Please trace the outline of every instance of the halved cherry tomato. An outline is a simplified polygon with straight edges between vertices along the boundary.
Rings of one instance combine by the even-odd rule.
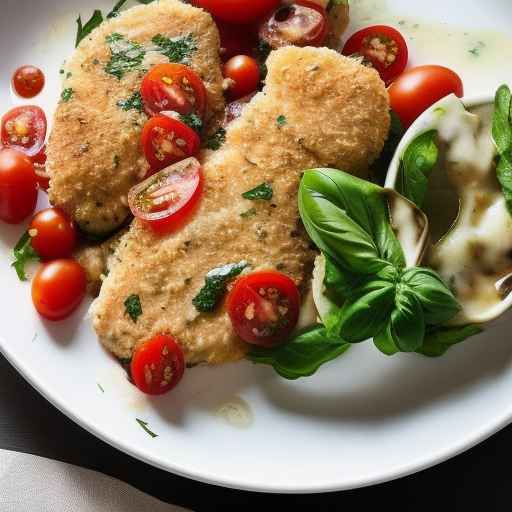
[[[198,204],[201,197],[203,186],[203,175],[200,163],[195,158],[190,158],[167,168],[154,175],[131,189],[128,196],[129,205],[133,215],[145,222],[155,231],[160,234],[167,234],[181,227],[191,216]]]
[[[306,0],[302,0],[288,5],[284,5],[280,7],[269,16],[261,26],[259,33],[261,39],[275,49],[280,47],[292,45],[297,46],[321,46],[325,41],[328,31],[328,20],[326,12],[324,8],[317,4]]]
[[[242,340],[252,344],[270,347],[285,341],[296,326],[299,317],[300,301],[299,291],[293,281],[285,275],[274,271],[252,273],[237,280],[227,299],[227,308],[234,330]]]
[[[45,82],[45,77],[43,72],[35,66],[28,65],[18,68],[15,72],[12,78],[12,82],[13,88],[18,95],[24,98],[31,98],[39,94],[43,89]]]
[[[224,77],[232,81],[228,89],[230,98],[237,99],[252,93],[257,90],[260,80],[260,69],[256,60],[251,57],[244,55],[239,55],[232,58],[223,67]]]
[[[397,114],[405,127],[409,127],[423,112],[439,100],[452,93],[461,98],[465,92],[461,78],[453,71],[445,67],[434,65],[426,65],[410,69],[401,75],[389,88],[390,101],[392,110]]]
[[[218,27],[221,40],[221,57],[224,62],[237,55],[250,55],[257,46],[258,42],[258,27],[254,24],[248,25],[230,24],[219,21],[217,21],[217,27]]]
[[[73,222],[63,211],[57,208],[48,208],[37,213],[34,217],[29,227],[29,233],[31,237],[31,244],[41,258],[46,260],[70,257],[76,245],[77,237],[77,232]]]
[[[234,23],[249,23],[258,20],[280,4],[281,0],[192,0],[193,5],[200,7],[206,10],[216,17],[223,21]]]
[[[24,153],[30,157],[37,155],[41,150],[44,144],[46,135],[47,125],[46,117],[42,109],[36,106],[21,106],[11,110],[3,116],[1,126],[1,139],[4,146],[13,148]]]
[[[131,363],[131,376],[134,383],[142,392],[151,395],[159,395],[164,394],[176,387],[183,377],[185,369],[185,364],[183,351],[173,337],[169,335],[160,334],[143,343],[135,351]]]
[[[408,62],[408,48],[405,40],[399,31],[389,26],[383,25],[376,25],[361,30],[352,35],[346,43],[342,51],[343,55],[350,56],[356,54],[360,55],[370,62],[374,68],[378,71],[382,79],[386,84],[390,83],[402,73],[406,67]]]
[[[154,66],[144,77],[141,87],[141,93],[145,111],[150,117],[164,111],[174,111],[184,115],[194,112],[203,117],[205,113],[207,101],[207,93],[203,82],[199,75],[189,67],[181,64],[169,63]]]
[[[0,219],[5,222],[12,224],[16,224],[21,222],[34,212],[37,200],[37,183],[33,165],[30,159],[24,154],[12,149],[2,149],[0,152]]]
[[[143,129],[141,138],[143,150],[152,172],[160,170],[172,164],[184,159],[196,155],[200,148],[200,139],[197,133],[191,128],[182,122],[164,115],[159,115],[150,119],[145,125]]]
[[[43,264],[34,277],[32,284],[32,298],[34,306],[40,315],[49,320],[54,321],[62,320],[70,315],[78,308],[86,294],[86,273],[79,263],[72,259],[59,259]]]
[[[50,177],[46,169],[46,163],[47,159],[46,150],[46,145],[44,145],[40,152],[31,159],[34,165],[35,172],[38,184],[40,189],[47,191],[49,187]]]
[[[223,128],[227,127],[231,122],[239,118],[242,114],[245,108],[250,102],[256,93],[254,92],[228,104],[225,109],[225,113],[223,121]]]

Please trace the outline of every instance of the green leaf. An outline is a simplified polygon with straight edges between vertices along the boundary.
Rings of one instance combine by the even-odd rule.
[[[338,304],[342,305],[346,296],[352,292],[352,290],[361,284],[365,277],[358,274],[353,274],[347,271],[342,271],[333,259],[329,255],[324,255],[325,259],[325,269],[324,284],[327,295]]]
[[[118,16],[120,10],[124,5],[127,1],[128,0],[119,0],[115,5],[111,11],[107,14],[106,18],[109,19],[113,18]]]
[[[25,266],[31,261],[40,261],[40,257],[33,247],[31,242],[31,238],[28,232],[25,232],[16,245],[13,250],[13,254],[15,260],[12,265],[21,281],[26,281],[27,279],[25,271]]]
[[[495,102],[493,118],[492,133],[499,154],[503,154],[511,150],[512,150],[512,121],[511,117],[512,107],[512,95],[508,85],[502,85],[497,91],[495,98]]]
[[[253,200],[263,200],[270,201],[273,196],[273,189],[271,183],[263,183],[248,191],[243,193],[242,196],[244,199]]]
[[[454,345],[462,342],[471,337],[483,332],[483,328],[478,325],[465,325],[467,326],[445,327],[428,327],[423,345],[417,352],[428,357],[438,357],[443,355]]]
[[[158,34],[152,38],[152,42],[158,47],[158,51],[164,55],[173,63],[181,63],[186,64],[190,63],[192,54],[197,50],[197,45],[193,36],[189,34],[186,36],[178,38],[170,38],[166,37],[161,34]]]
[[[206,313],[213,312],[227,290],[227,285],[229,281],[241,274],[242,271],[250,265],[247,262],[243,261],[238,263],[228,264],[211,270],[205,277],[205,284],[198,294],[193,298],[192,303],[199,312]]]
[[[89,35],[96,28],[103,23],[103,16],[101,10],[95,10],[91,18],[87,21],[85,25],[82,24],[82,20],[80,14],[76,20],[77,26],[77,34],[75,44],[77,48],[81,41]]]
[[[199,134],[201,134],[203,127],[203,122],[200,116],[193,112],[186,115],[180,115],[180,120],[191,128]]]
[[[282,127],[286,125],[287,124],[287,120],[285,116],[283,115],[279,115],[276,120],[277,125],[280,127]]]
[[[126,299],[124,303],[125,308],[125,312],[132,320],[135,324],[140,316],[144,313],[143,312],[139,295],[133,294]]]
[[[431,130],[419,136],[411,142],[405,151],[400,163],[399,174],[397,185],[398,192],[416,204],[420,208],[424,207],[423,206],[427,191],[429,177],[438,160],[439,151],[435,141],[437,134],[437,130]]]
[[[384,353],[388,355],[392,355],[397,352],[413,352],[417,350],[422,346],[424,339],[426,326],[423,311],[419,300],[414,293],[409,290],[399,288],[395,300],[395,309],[393,310],[385,328],[375,336],[374,341],[375,345]]]
[[[63,102],[69,102],[72,98],[74,94],[74,90],[71,88],[67,88],[63,90],[61,94],[61,98]]]
[[[134,110],[140,113],[144,111],[142,97],[140,91],[135,91],[130,97],[124,100],[119,100],[116,105],[125,111]]]
[[[507,208],[510,215],[512,215],[512,151],[507,153],[502,154],[499,159],[497,167],[496,172],[497,177],[502,189],[503,194],[505,199]]]
[[[461,307],[454,295],[436,272],[427,268],[415,267],[405,271],[400,282],[407,286],[413,291],[420,302],[423,309],[425,321],[428,324],[436,325],[444,323],[451,319],[460,311]]]
[[[328,336],[325,328],[318,325],[300,333],[286,343],[273,348],[253,347],[247,356],[253,363],[269,365],[273,367],[278,374],[287,379],[293,380],[313,375],[324,363],[335,359],[347,351],[350,345],[342,340],[333,339]]]
[[[146,422],[138,418],[136,418],[136,420],[139,425],[150,437],[154,438],[158,437],[158,435],[151,431],[148,426],[149,424]]]
[[[226,131],[224,128],[220,128],[206,140],[206,147],[211,150],[216,150],[220,149],[225,142],[226,138]]]
[[[339,323],[330,329],[330,333],[337,335],[350,343],[359,343],[375,336],[384,328],[393,309],[396,291],[394,284],[386,281],[372,279],[352,291],[338,314]]]

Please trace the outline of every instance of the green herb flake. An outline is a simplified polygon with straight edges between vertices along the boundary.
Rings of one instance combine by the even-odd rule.
[[[229,281],[241,274],[242,271],[250,265],[247,262],[243,261],[238,263],[228,264],[211,270],[205,277],[205,284],[192,301],[193,304],[198,311],[202,313],[210,313],[214,311],[217,305],[227,290],[227,285]]]
[[[72,73],[70,72],[69,71],[66,75],[66,79],[68,79],[72,77]]]
[[[279,115],[276,120],[277,125],[280,127],[282,127],[286,125],[287,124],[287,120],[285,116],[283,115]]]
[[[124,303],[125,309],[125,313],[130,316],[130,317],[135,324],[139,318],[143,313],[139,295],[133,294],[126,299]]]
[[[192,113],[185,115],[180,115],[180,120],[191,128],[199,134],[202,132],[203,126],[203,122],[201,118],[197,114],[192,112]]]
[[[159,437],[158,436],[158,435],[151,431],[148,427],[149,424],[146,422],[138,418],[136,418],[137,423],[138,423],[143,430],[150,436],[153,438]]]
[[[11,264],[21,281],[26,281],[27,279],[25,270],[25,266],[32,261],[40,261],[40,257],[33,247],[31,241],[31,237],[28,232],[25,232],[14,248],[13,252],[15,261]]]
[[[255,216],[257,214],[257,210],[254,208],[252,208],[240,214],[241,217],[245,219]]]
[[[171,63],[182,63],[186,64],[190,62],[192,54],[197,50],[197,46],[193,37],[191,34],[183,37],[171,38],[166,37],[161,34],[158,34],[152,38],[152,42],[158,47],[158,51],[167,57]]]
[[[139,43],[125,39],[124,36],[118,33],[114,33],[106,37],[106,41],[110,48],[111,52],[111,60],[105,67],[105,72],[114,76],[120,81],[126,73],[132,71],[140,66],[144,59],[146,52],[143,46]]]
[[[59,72],[60,74],[64,74],[65,73],[64,69],[60,69]]]
[[[68,88],[64,89],[61,95],[61,98],[63,102],[69,102],[72,98],[74,94],[74,90],[71,88]]]
[[[101,384],[99,383],[97,383],[97,386],[102,393],[105,393],[105,391]]]
[[[263,183],[248,191],[243,193],[242,196],[244,199],[253,200],[263,200],[270,201],[273,197],[273,189],[271,183]]]
[[[224,128],[219,128],[214,134],[207,139],[206,143],[206,147],[211,150],[216,150],[220,149],[225,142],[226,138],[226,132]]]
[[[124,111],[135,110],[140,113],[142,113],[144,109],[143,106],[142,97],[140,92],[136,90],[129,98],[117,101],[117,106],[124,110]]]
[[[80,14],[76,20],[77,26],[77,32],[75,44],[75,47],[77,47],[83,39],[90,35],[93,30],[100,26],[103,22],[103,16],[101,10],[94,10],[93,14],[89,20],[83,26],[82,20]]]

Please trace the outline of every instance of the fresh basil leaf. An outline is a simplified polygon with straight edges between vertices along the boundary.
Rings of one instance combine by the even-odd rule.
[[[391,321],[388,322],[383,330],[373,338],[374,344],[379,351],[388,356],[394,355],[400,352],[400,350],[397,346],[393,337],[391,329]]]
[[[248,191],[243,193],[242,196],[244,199],[253,200],[263,200],[270,201],[273,196],[273,191],[272,184],[265,182],[252,189]]]
[[[347,295],[351,293],[353,289],[360,285],[365,278],[359,274],[355,275],[347,271],[342,271],[333,259],[329,256],[324,254],[325,262],[325,272],[324,281],[325,291],[328,297],[338,304],[342,305]]]
[[[76,21],[77,25],[77,34],[75,44],[77,48],[81,41],[89,35],[96,28],[103,23],[103,16],[101,10],[95,10],[91,18],[83,26],[81,16],[79,15]]]
[[[420,208],[424,207],[423,206],[427,191],[429,177],[438,160],[439,151],[435,141],[437,134],[437,130],[431,130],[419,136],[411,142],[405,151],[400,162],[399,175],[397,185],[398,192],[416,204]]]
[[[32,239],[28,232],[25,232],[16,245],[13,250],[14,260],[15,260],[12,265],[16,272],[20,281],[26,281],[27,279],[25,270],[25,266],[31,261],[39,261],[40,257],[33,247],[31,241]]]
[[[317,325],[297,335],[286,343],[273,348],[253,347],[247,356],[253,363],[269,365],[273,367],[278,374],[287,379],[293,380],[313,375],[324,363],[335,359],[347,351],[350,345],[342,340],[330,338],[323,326]]]
[[[502,85],[497,91],[495,98],[495,102],[493,118],[492,135],[499,153],[502,154],[512,150],[512,95],[508,85]]]
[[[426,324],[438,325],[446,322],[452,318],[460,311],[461,307],[457,300],[438,274],[434,271],[427,268],[415,267],[404,271],[400,282],[409,287],[414,293],[419,300],[423,309],[424,316]]]
[[[497,177],[502,189],[503,194],[506,202],[506,205],[510,215],[512,215],[512,151],[500,155],[497,167],[496,172]]]
[[[106,18],[109,19],[113,18],[118,16],[120,10],[124,5],[127,1],[128,0],[119,0],[115,5],[111,11],[107,14]]]
[[[439,326],[434,327],[430,326],[427,330],[423,346],[417,350],[417,352],[428,357],[438,357],[443,355],[453,346],[464,341],[470,337],[474,336],[483,332],[483,328],[478,325],[468,325],[464,326],[457,326],[453,327]]]
[[[393,309],[396,290],[394,284],[387,281],[376,280],[372,279],[357,288],[348,296],[343,306],[338,313],[338,324],[330,327],[329,334],[338,336],[350,343],[359,343],[375,336],[384,328]]]

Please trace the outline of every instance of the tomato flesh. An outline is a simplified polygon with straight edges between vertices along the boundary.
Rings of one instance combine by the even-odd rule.
[[[46,150],[46,145],[44,145],[40,152],[31,159],[33,163],[37,181],[40,189],[47,191],[49,187],[50,180],[50,176],[46,170],[46,163],[47,159]]]
[[[229,94],[232,99],[236,99],[241,98],[250,94],[257,90],[260,80],[260,69],[256,60],[251,57],[244,55],[239,55],[230,59],[224,66],[224,76],[232,81],[229,87]]]
[[[195,158],[190,158],[163,170],[132,188],[127,197],[132,214],[147,224],[157,233],[163,235],[179,229],[190,217],[197,207],[202,194],[204,179],[200,163]]]
[[[205,113],[207,101],[207,93],[202,79],[190,67],[179,64],[169,63],[154,66],[144,77],[141,87],[141,94],[145,111],[150,117],[164,111],[174,111],[184,115],[194,112],[203,117]]]
[[[45,318],[51,321],[57,321],[65,319],[69,316],[78,308],[86,294],[86,287],[87,283],[85,270],[75,260],[69,259],[58,259],[42,265],[34,277],[32,284],[32,297],[33,303],[38,313]]]
[[[44,146],[47,128],[47,124],[46,117],[42,109],[36,106],[22,106],[13,109],[3,116],[1,126],[1,136],[2,144],[6,147],[10,147],[26,154],[27,156],[32,157],[38,154]]]
[[[278,272],[270,271],[266,272],[258,272],[239,278],[236,282],[227,299],[227,308],[234,330],[241,339],[252,344],[268,347],[285,342],[296,326],[299,317],[300,301],[300,294],[294,282],[287,276]]]
[[[63,211],[57,208],[48,208],[37,213],[29,226],[29,233],[31,237],[31,244],[41,258],[46,260],[70,257],[76,245],[77,239],[77,232],[73,223]]]
[[[45,83],[45,77],[43,72],[35,66],[28,65],[18,68],[15,72],[12,78],[12,83],[14,91],[20,96],[24,98],[33,98],[41,92]]]
[[[196,6],[204,9],[220,20],[232,23],[244,24],[252,22],[262,18],[269,12],[274,9],[280,4],[281,0],[192,0],[192,4]]]
[[[145,125],[142,132],[141,141],[145,156],[151,168],[151,172],[155,172],[186,158],[196,155],[200,148],[200,139],[196,132],[188,126],[182,122],[164,115],[159,115],[150,119]]]
[[[389,88],[390,101],[392,110],[396,113],[405,127],[409,127],[425,110],[444,97],[452,93],[461,98],[465,92],[461,78],[453,71],[443,66],[431,65],[426,65],[413,68],[402,74]]]
[[[259,31],[260,39],[275,49],[280,47],[292,45],[301,47],[306,46],[321,46],[325,41],[328,31],[328,20],[326,12],[322,7],[315,3],[304,0],[288,5],[283,5],[271,14],[261,26]]]
[[[183,377],[185,368],[185,364],[183,351],[172,336],[160,334],[141,344],[135,351],[131,363],[131,376],[134,383],[142,392],[151,395],[159,395],[164,394],[176,387]]]
[[[34,212],[37,200],[37,183],[33,165],[30,159],[25,155],[12,149],[2,149],[0,152],[0,220],[12,224],[17,224],[21,222]]]
[[[409,54],[407,44],[400,32],[391,27],[383,25],[376,25],[361,30],[352,35],[346,43],[342,51],[343,55],[350,56],[355,54],[360,55],[370,62],[374,68],[378,71],[383,81],[387,84],[391,83],[395,79],[403,72],[407,65]]]

